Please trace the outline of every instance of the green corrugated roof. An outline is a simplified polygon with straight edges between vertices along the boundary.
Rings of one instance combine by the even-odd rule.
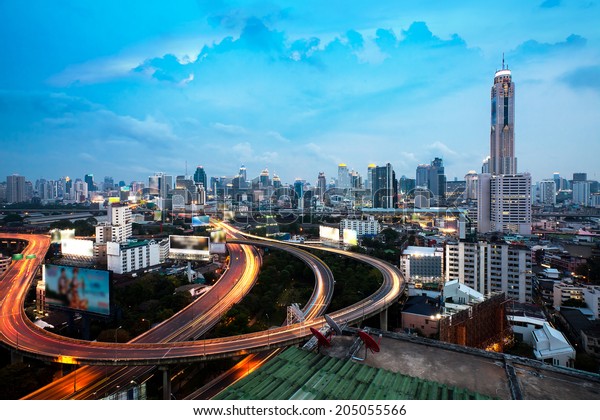
[[[291,347],[260,368],[217,395],[214,399],[231,400],[287,400],[291,399],[378,400],[404,400],[409,399],[428,400],[491,399],[491,397],[454,387],[373,367],[350,360],[343,360]]]

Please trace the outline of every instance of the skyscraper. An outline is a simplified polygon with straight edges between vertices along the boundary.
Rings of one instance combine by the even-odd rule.
[[[350,188],[351,184],[350,180],[350,176],[347,165],[343,163],[341,163],[338,167],[338,171],[337,188],[345,189]]]
[[[25,177],[17,174],[7,176],[6,199],[7,203],[18,203],[26,201],[25,184]]]
[[[373,196],[373,208],[386,208],[388,209],[397,207],[398,200],[397,185],[395,174],[392,166],[389,162],[386,166],[380,167],[376,167],[374,171]]]
[[[319,172],[319,173],[317,181],[317,193],[318,197],[321,202],[323,201],[325,192],[327,188],[327,183],[326,178],[324,172]]]
[[[491,92],[491,123],[489,173],[485,170],[478,178],[477,193],[478,209],[477,214],[478,230],[483,233],[493,231],[511,232],[522,234],[531,234],[531,175],[527,173],[517,173],[516,157],[514,151],[514,87],[511,71],[506,68],[503,60],[502,69],[496,71]]]
[[[442,159],[436,157],[432,162],[429,168],[428,186],[429,190],[433,193],[433,197],[438,205],[444,202],[446,190],[446,177],[444,172],[444,168]]]
[[[517,171],[514,143],[514,100],[515,88],[512,79],[511,71],[505,67],[503,59],[502,69],[496,72],[494,78],[494,84],[491,89],[491,120],[490,143],[490,171],[493,175],[510,174],[515,174]]]
[[[198,166],[194,174],[193,179],[196,184],[202,183],[205,188],[208,186],[207,183],[207,176],[205,171],[202,166]]]

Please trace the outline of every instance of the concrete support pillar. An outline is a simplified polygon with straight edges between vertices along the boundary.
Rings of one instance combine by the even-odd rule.
[[[163,400],[170,400],[171,398],[171,388],[170,371],[168,367],[169,366],[162,366],[158,369],[163,372]]]
[[[383,310],[385,311],[380,312],[380,329],[384,331],[388,331],[388,309]]]
[[[14,351],[11,351],[11,364],[23,363],[23,356],[20,354]]]

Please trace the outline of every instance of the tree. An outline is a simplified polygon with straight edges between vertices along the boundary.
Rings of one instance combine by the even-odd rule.
[[[10,223],[22,223],[23,221],[23,217],[17,214],[12,213],[7,215],[1,220],[1,224],[6,225]]]

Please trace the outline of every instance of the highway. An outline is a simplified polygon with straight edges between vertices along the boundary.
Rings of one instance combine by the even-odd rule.
[[[22,353],[46,360],[61,363],[100,365],[157,365],[205,360],[243,355],[301,342],[310,335],[310,327],[318,328],[324,325],[324,319],[320,317],[314,320],[308,320],[302,323],[247,335],[206,340],[171,343],[151,343],[135,342],[124,344],[90,342],[62,338],[33,326],[25,317],[22,310],[24,295],[32,275],[32,269],[40,263],[44,253],[41,249],[36,252],[37,260],[26,260],[14,263],[2,282],[0,290],[3,294],[1,340]],[[364,300],[330,315],[339,322],[355,322],[379,312],[391,305],[400,294],[405,284],[398,269],[382,261],[363,255],[350,253],[342,250],[317,248],[354,258],[374,266],[382,272],[384,279],[382,286],[376,293]],[[45,237],[22,235],[24,240],[30,240],[30,247],[44,240],[49,243],[49,239]],[[74,389],[85,378],[75,379]],[[27,253],[34,252],[35,248],[28,248]]]
[[[208,292],[169,319],[131,341],[132,342],[163,342],[189,339],[192,335],[203,334],[219,322],[221,316],[232,305],[240,301],[254,284],[262,261],[260,254],[251,246],[229,245],[230,264],[228,269],[221,278]],[[152,368],[146,367],[99,367],[85,366],[68,375],[29,395],[26,399],[94,398],[112,393],[118,388],[128,386],[131,382],[147,376]]]
[[[132,341],[140,343],[183,341],[202,335],[215,325],[232,304],[240,301],[254,283],[261,263],[253,264],[261,258],[252,246],[229,244],[230,268],[223,277],[211,290],[175,316]],[[39,390],[27,397],[34,399],[52,399],[73,398],[76,390],[76,398],[93,398],[111,393],[119,387],[128,386],[131,381],[147,376],[148,368],[85,367]],[[323,262],[311,254],[285,245],[276,246],[293,254],[309,265],[315,274],[315,289],[304,310],[305,314],[310,317],[324,312],[333,295],[333,274]],[[65,351],[60,348],[55,352],[61,355]]]

